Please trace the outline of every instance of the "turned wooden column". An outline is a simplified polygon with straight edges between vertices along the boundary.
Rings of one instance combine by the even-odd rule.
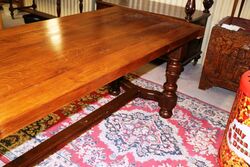
[[[185,19],[189,22],[192,20],[192,16],[194,13],[196,9],[196,7],[195,0],[188,0],[186,6],[185,7],[185,11],[186,15]]]
[[[175,106],[176,106],[177,102],[177,97],[176,93],[177,89],[177,81],[181,73],[182,69],[181,61],[184,55],[186,48],[186,46],[184,46],[180,48],[175,50],[176,51],[171,52],[169,56],[169,60],[167,64],[166,73],[166,82],[163,87],[164,88],[163,95],[160,99],[159,102],[159,106],[161,107],[160,112],[159,114],[164,118],[170,118],[172,115],[172,111]]]
[[[211,8],[214,2],[213,0],[204,0],[203,3],[203,5],[205,9],[203,12],[206,13],[210,13],[209,9]]]
[[[83,0],[79,0],[79,5],[80,13],[84,12],[83,11]]]
[[[32,6],[33,10],[36,10],[37,7],[36,2],[35,0],[32,1]]]
[[[57,0],[56,2],[57,8],[57,17],[60,17],[61,15],[61,0]]]

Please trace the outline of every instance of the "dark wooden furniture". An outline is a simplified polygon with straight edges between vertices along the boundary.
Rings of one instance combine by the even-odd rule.
[[[9,0],[10,2],[10,8],[9,6],[10,13],[13,19],[14,19],[14,11],[16,10],[20,10],[37,16],[42,17],[46,19],[49,19],[59,17],[61,16],[61,0],[56,0],[55,3],[56,1],[57,16],[52,15],[48,13],[46,13],[36,10],[37,8],[36,0],[34,0],[32,1],[32,5],[30,6],[26,6],[22,5],[15,8],[13,7],[13,3],[15,3],[15,1],[22,1],[23,3],[23,0]],[[80,13],[84,12],[83,11],[83,0],[79,0],[79,5]],[[51,1],[50,1],[51,3],[53,2]]]
[[[171,52],[169,61],[166,72],[167,81],[164,85],[164,92],[160,92],[148,90],[132,85],[126,81],[122,83],[126,92],[116,98],[113,102],[109,103],[66,129],[10,163],[8,166],[31,166],[57,150],[76,137],[110,115],[128,102],[137,97],[141,97],[158,101],[161,108],[160,115],[166,118],[171,116],[177,100],[176,92],[177,86],[176,82],[181,72],[181,67],[180,60],[186,47],[185,46],[189,41],[203,35],[204,29],[201,27],[169,17],[156,15],[145,12],[119,7],[112,7],[110,8],[88,13],[53,19],[17,27],[0,32],[0,40],[2,48],[0,54],[0,138],[5,137],[52,112],[73,100],[81,97],[112,81],[111,86],[120,84],[117,79],[132,71],[165,53]],[[115,90],[119,90],[116,86]]]
[[[32,5],[28,6],[24,6],[23,2],[21,6],[13,7],[13,5],[15,2],[16,1],[24,1],[22,0],[9,0],[9,4],[10,4],[9,8],[12,19],[14,19],[14,11],[17,10],[23,11],[29,13],[42,17],[46,18],[47,19],[55,18],[55,16],[45,13],[37,11],[36,8],[37,8],[36,1],[34,0],[32,1]]]
[[[24,4],[24,0],[14,0],[11,2],[19,7],[22,7]],[[10,0],[0,0],[0,3],[9,3]]]
[[[213,86],[216,86],[224,88],[235,91],[238,89],[239,80],[241,75],[250,68],[250,20],[229,17],[222,22],[225,23],[231,23],[235,25],[238,25],[245,28],[245,30],[241,30],[237,32],[231,31],[223,28],[218,25],[214,26],[211,34],[208,48],[203,69],[200,81],[199,88],[202,89],[207,89]]]
[[[3,10],[2,4],[3,6],[4,4],[9,2],[9,0],[0,0],[0,10]],[[12,2],[18,6],[22,6],[23,4],[23,0],[17,1],[19,0],[15,1]]]
[[[2,5],[5,3],[5,0],[0,0],[0,10],[4,10],[3,9]]]
[[[207,20],[210,15],[209,9],[211,8],[213,4],[213,0],[205,0],[203,1],[204,7],[204,11],[195,10],[195,0],[187,0],[187,3],[185,8],[183,7],[170,5],[165,3],[156,2],[148,0],[139,1],[131,0],[96,0],[97,5],[97,9],[101,9],[113,6],[115,5],[120,6],[127,7],[140,10],[156,13],[174,17],[177,18],[199,25],[206,27]],[[199,38],[201,39],[196,39],[191,42],[188,44],[188,48],[183,58],[182,63],[183,66],[191,62],[193,60],[195,65],[200,58],[202,42],[203,38]],[[161,58],[165,60],[166,60],[167,56],[162,56]]]
[[[213,86],[216,86],[228,89],[234,91],[236,91],[238,88],[241,75],[250,68],[250,20],[239,18],[244,4],[246,0],[242,0],[240,6],[239,10],[238,17],[233,17],[239,0],[235,0],[233,7],[231,16],[224,19],[217,25],[213,27],[206,56],[201,77],[199,85],[199,89],[207,89]],[[236,32],[222,28],[221,26],[223,23],[228,24],[237,25],[243,28]]]

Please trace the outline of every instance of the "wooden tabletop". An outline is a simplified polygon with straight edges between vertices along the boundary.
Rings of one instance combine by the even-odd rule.
[[[134,70],[153,59],[182,45],[188,41],[202,35],[204,31],[201,27],[178,20],[164,16],[155,15],[144,12],[118,7],[113,7],[98,11],[53,19],[45,21],[8,29],[0,32],[0,138],[6,137],[27,125],[43,117],[75,99],[79,98],[124,75]]]

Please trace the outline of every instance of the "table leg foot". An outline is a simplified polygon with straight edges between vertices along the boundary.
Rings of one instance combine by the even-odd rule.
[[[172,115],[172,111],[167,111],[166,109],[162,108],[161,108],[159,112],[159,115],[163,118],[167,118],[165,119],[170,118],[171,118],[173,114]]]
[[[164,91],[163,93],[159,99],[159,106],[160,108],[159,115],[164,118],[169,118],[173,115],[172,111],[176,104],[177,100],[177,96],[175,95],[171,96],[167,96]]]
[[[120,78],[108,84],[108,88],[109,94],[113,95],[114,96],[118,96],[119,95],[121,91],[120,90],[121,79]]]

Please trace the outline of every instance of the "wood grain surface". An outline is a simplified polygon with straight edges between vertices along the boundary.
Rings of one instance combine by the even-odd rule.
[[[236,18],[228,17],[221,21],[221,23],[236,25],[243,28],[238,31],[233,31],[223,28],[219,25],[215,25],[212,30],[208,47],[200,80],[199,88],[204,90],[213,87],[213,86],[225,88],[236,92],[239,87],[241,75],[250,68],[250,20],[245,19],[241,18]]]
[[[146,11],[161,14],[178,18],[183,19],[187,16],[185,12],[185,7],[183,7],[167,4],[169,3],[160,2],[149,0],[138,1],[134,0],[96,0],[97,4],[98,5],[96,6],[101,8],[116,5],[131,8]],[[196,21],[200,20],[205,17],[209,17],[210,14],[204,12],[199,10],[195,10],[194,14],[192,16],[192,22],[196,22]]]
[[[136,69],[142,65],[156,58],[181,46],[191,40],[204,33],[204,29],[198,26],[168,17],[151,14],[145,12],[119,7],[113,7],[98,11],[49,20],[0,31],[0,138],[5,137],[15,132],[25,126],[43,117],[70,102],[93,91],[102,86]]]

